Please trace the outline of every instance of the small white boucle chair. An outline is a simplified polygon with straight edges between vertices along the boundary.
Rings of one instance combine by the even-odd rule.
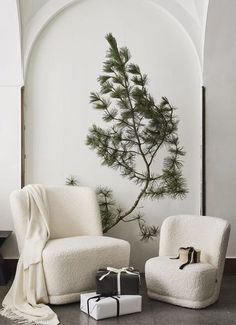
[[[159,257],[152,258],[147,261],[145,267],[145,274],[148,292],[150,298],[189,308],[204,308],[213,303],[218,299],[220,290],[228,241],[230,232],[230,224],[225,220],[218,218],[203,216],[181,215],[179,216],[173,216],[166,218],[161,227],[159,253]],[[192,246],[197,249],[201,249],[201,262],[187,265],[182,271],[178,268],[182,263],[178,260],[171,260],[169,257],[177,256],[178,248]]]
[[[109,237],[102,236],[102,228],[100,215],[95,193],[92,189],[85,187],[62,186],[60,187],[46,187],[46,191],[49,208],[49,217],[50,238],[45,247],[43,253],[43,263],[47,288],[49,297],[50,304],[62,304],[74,302],[80,300],[80,292],[95,289],[95,275],[98,268],[109,266],[120,268],[125,266],[129,266],[130,244],[126,241]],[[22,190],[17,190],[12,193],[10,199],[15,229],[19,250],[21,252],[23,246],[27,222],[27,200],[26,193]]]

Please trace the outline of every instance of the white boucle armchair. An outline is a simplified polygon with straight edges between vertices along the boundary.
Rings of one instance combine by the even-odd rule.
[[[160,234],[159,257],[152,258],[147,261],[145,267],[145,274],[148,292],[150,298],[189,308],[204,308],[213,303],[218,299],[220,290],[228,241],[230,232],[230,226],[227,221],[219,218],[203,216],[183,215],[167,217],[162,225]],[[182,271],[178,268],[182,264],[178,259],[174,260],[169,258],[177,255],[178,248],[183,247],[188,247],[191,246],[201,250],[201,256],[200,263],[192,264],[187,265]]]
[[[43,253],[43,263],[47,288],[49,297],[50,304],[62,304],[74,302],[79,300],[81,292],[95,289],[95,275],[98,268],[109,266],[120,268],[129,265],[130,247],[129,242],[122,240],[103,236],[99,209],[94,191],[86,187],[63,186],[59,187],[46,187],[46,191],[49,208],[49,218],[50,238],[45,247]],[[22,190],[18,190],[11,193],[10,200],[19,251],[21,252],[24,243],[24,239],[27,226],[27,211],[28,207],[26,193]]]

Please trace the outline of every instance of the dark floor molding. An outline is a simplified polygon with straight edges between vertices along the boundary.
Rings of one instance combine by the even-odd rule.
[[[225,265],[224,274],[227,275],[236,275],[236,258],[226,258]],[[18,259],[5,259],[6,269],[7,272],[9,276],[9,278],[13,276],[15,272]]]
[[[5,259],[5,267],[6,271],[8,274],[8,278],[11,278],[15,273],[18,260],[19,259]]]
[[[236,258],[226,258],[224,272],[224,274],[229,275],[236,275]]]

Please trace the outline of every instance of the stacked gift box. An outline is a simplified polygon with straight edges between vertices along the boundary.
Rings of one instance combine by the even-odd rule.
[[[82,293],[81,296],[81,310],[97,320],[107,318],[119,316],[132,313],[141,312],[142,306],[142,298],[139,294],[140,278],[140,273],[132,268],[123,268],[119,269],[108,267],[105,269],[98,269],[96,277],[96,285],[97,287],[96,292]]]

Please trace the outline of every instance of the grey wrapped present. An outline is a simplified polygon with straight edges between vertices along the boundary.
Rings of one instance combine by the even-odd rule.
[[[91,292],[89,293],[82,293],[80,296],[80,309],[92,317],[97,320],[113,317],[118,317],[122,315],[134,313],[142,311],[142,297],[139,295],[127,295],[107,297],[102,297],[101,295],[97,295],[96,292]]]

